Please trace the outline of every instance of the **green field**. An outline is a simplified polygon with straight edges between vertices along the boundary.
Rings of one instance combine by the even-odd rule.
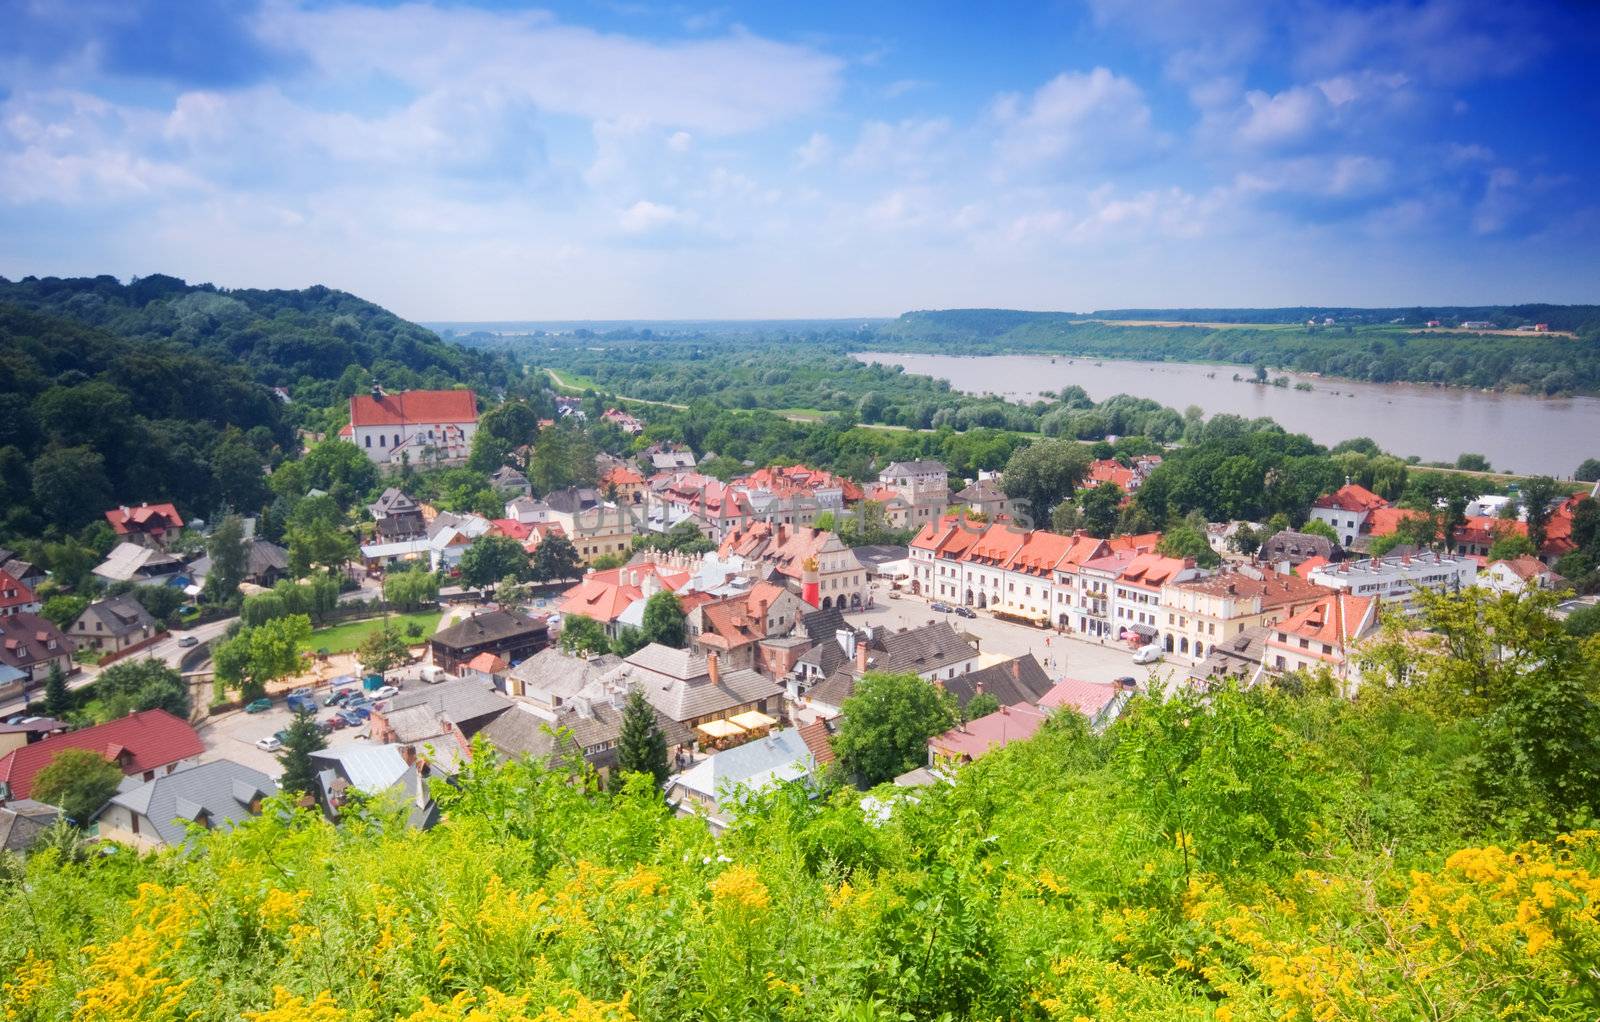
[[[424,630],[424,636],[431,636],[437,628],[442,615],[440,611],[426,611],[356,620],[325,628],[314,630],[304,648],[310,651],[325,649],[332,654],[351,652],[370,635],[384,626],[386,622],[402,635],[406,635],[408,626],[414,622],[420,624]]]

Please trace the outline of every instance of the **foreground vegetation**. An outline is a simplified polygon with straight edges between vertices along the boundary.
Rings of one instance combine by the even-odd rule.
[[[1600,652],[1542,624],[1546,603],[1469,594],[1431,606],[1440,644],[1419,647],[1397,630],[1375,652],[1371,685],[1352,703],[1315,684],[1162,702],[1142,698],[1101,737],[1072,716],[959,772],[958,781],[897,799],[886,821],[871,822],[848,787],[810,799],[793,787],[756,800],[720,840],[696,820],[672,817],[643,776],[605,792],[581,769],[495,763],[484,749],[454,787],[436,784],[445,822],[426,834],[402,828],[403,807],[378,806],[338,828],[281,804],[232,833],[199,831],[187,853],[86,855],[62,835],[24,867],[9,859],[0,878],[0,999],[8,1018],[340,1020],[1061,1019],[1589,1019],[1600,992],[1600,859],[1593,740]],[[1385,660],[1403,653],[1411,685],[1390,688]]]

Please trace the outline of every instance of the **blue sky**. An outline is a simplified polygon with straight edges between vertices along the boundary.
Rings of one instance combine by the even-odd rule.
[[[1600,92],[1593,76],[1600,22],[1594,5],[1432,0],[1341,4],[1323,0],[1093,0],[1023,4],[861,3],[658,5],[621,0],[559,4],[0,0],[0,276],[169,273],[228,286],[339,286],[417,319],[792,317],[890,315],[914,308],[981,306],[1082,310],[1111,307],[1600,301]]]

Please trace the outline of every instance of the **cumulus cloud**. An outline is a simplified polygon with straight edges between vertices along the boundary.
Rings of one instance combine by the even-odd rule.
[[[1012,168],[1050,168],[1123,165],[1133,162],[1160,146],[1163,140],[1153,127],[1151,113],[1138,84],[1101,66],[1088,72],[1062,72],[1030,95],[1006,94],[993,105],[993,117],[1002,129],[996,146],[1002,163]]]
[[[618,222],[623,231],[632,234],[642,234],[654,231],[665,227],[690,223],[693,219],[693,215],[668,204],[657,203],[646,200],[640,200],[619,213]]]

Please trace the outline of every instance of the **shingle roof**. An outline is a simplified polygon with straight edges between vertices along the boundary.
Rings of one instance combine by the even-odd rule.
[[[429,707],[433,713],[459,726],[505,711],[513,704],[482,682],[469,678],[432,685],[422,685],[402,692],[391,698],[386,717],[392,721],[396,712],[419,706]]]
[[[156,626],[155,620],[130,592],[98,601],[89,605],[79,617],[78,622],[88,619],[91,631],[93,621],[102,624],[104,633],[114,636],[128,635],[148,628],[154,630]]]
[[[109,803],[123,806],[147,818],[165,845],[179,845],[187,836],[183,821],[194,821],[204,815],[213,827],[236,823],[249,817],[251,801],[276,793],[277,787],[272,778],[258,770],[226,759],[221,759],[190,767],[157,778],[114,796]]]
[[[478,612],[434,634],[431,641],[450,648],[457,649],[529,635],[545,634],[548,628],[544,622],[503,610]]]
[[[876,662],[872,664],[874,670],[892,673],[909,671],[919,673],[936,670],[973,657],[976,653],[970,644],[947,623],[941,621],[902,632],[890,632],[873,641],[869,657]]]
[[[64,749],[89,749],[112,759],[123,753],[128,757],[122,767],[126,775],[140,773],[198,756],[203,752],[203,746],[194,728],[164,710],[150,709],[99,725],[47,738],[15,750],[0,759],[0,781],[9,785],[12,797],[20,798],[29,796],[36,775]]]
[[[395,742],[406,744],[424,742],[446,733],[446,726],[441,722],[439,714],[434,707],[426,704],[417,704],[398,709],[392,708],[383,715]]]
[[[750,669],[721,671],[719,683],[713,684],[707,671],[705,658],[652,643],[633,654],[603,680],[608,686],[616,688],[639,687],[650,704],[675,721],[685,721],[722,712],[741,705],[778,697],[782,693],[777,683]]]
[[[596,681],[621,663],[621,658],[608,654],[587,660],[564,653],[558,648],[552,647],[541,651],[510,670],[508,677],[521,683],[525,691],[554,699],[566,699],[576,695],[592,682]]]
[[[350,400],[351,423],[356,427],[410,424],[477,422],[475,394],[470,390],[418,390],[392,394],[383,394],[377,398],[365,394],[352,396]]]
[[[1051,682],[1044,669],[1031,653],[1008,661],[942,681],[943,688],[953,696],[961,707],[965,707],[978,694],[980,684],[984,693],[994,696],[1000,705],[1035,704],[1051,689]]]

